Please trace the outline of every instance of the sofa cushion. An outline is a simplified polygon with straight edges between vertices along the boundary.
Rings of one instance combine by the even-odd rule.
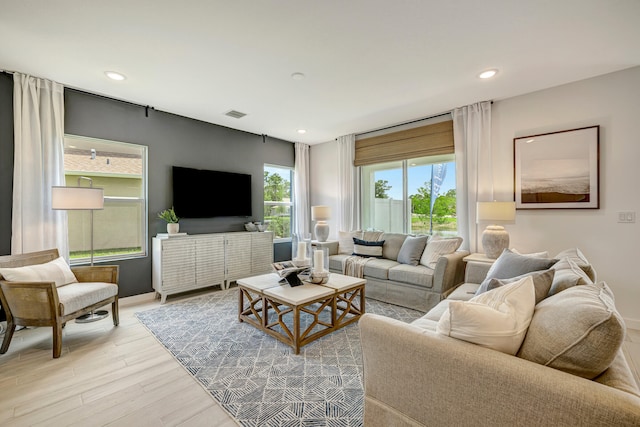
[[[447,299],[441,301],[422,317],[423,318],[432,320],[438,322],[442,316],[448,308],[451,300]]]
[[[467,301],[474,297],[480,285],[476,283],[464,283],[453,290],[447,297],[447,299],[454,300],[458,300]]]
[[[477,290],[475,295],[480,295],[480,294],[496,288],[516,281],[526,276],[530,276],[533,280],[535,290],[536,304],[540,302],[547,297],[553,281],[555,270],[552,268],[546,270],[533,272],[518,276],[514,278],[502,279],[493,278],[483,282]]]
[[[458,237],[454,238],[442,238],[438,236],[434,236],[428,243],[420,259],[420,264],[431,268],[435,268],[439,258],[444,255],[450,254],[456,251],[462,245],[462,238]]]
[[[60,257],[56,259],[45,263],[12,268],[0,268],[0,274],[6,281],[23,282],[55,282],[56,287],[61,287],[68,284],[77,282],[77,280],[64,258]]]
[[[535,294],[532,277],[527,276],[517,281],[484,293],[475,297],[468,301],[460,301],[450,300],[448,308],[438,321],[437,333],[473,343],[512,355],[516,354],[521,345],[532,317],[535,305]]]
[[[384,241],[367,241],[356,238],[353,238],[354,246],[354,250],[352,254],[353,255],[364,257],[382,258],[382,253]]]
[[[421,265],[415,265],[399,264],[389,269],[388,274],[389,280],[430,288],[433,286],[433,276],[434,270]]]
[[[593,379],[607,369],[615,358],[624,340],[625,328],[622,318],[615,308],[612,291],[602,282],[596,285],[575,286],[547,298],[536,306],[533,318],[526,337],[518,353],[518,357],[589,379]]]
[[[364,265],[364,274],[365,278],[370,277],[385,280],[389,280],[389,270],[394,267],[400,265],[395,261],[383,258],[382,259],[372,258]]]
[[[330,270],[339,271],[343,271],[343,265],[345,260],[351,256],[349,253],[349,255],[343,254],[339,254],[337,255],[333,255],[329,257],[329,268]]]
[[[118,294],[118,287],[116,284],[99,282],[84,282],[82,283],[75,283],[64,286],[58,288],[58,293],[59,301],[62,307],[62,315],[66,315],[94,304],[114,296]]]
[[[564,258],[559,261],[552,267],[555,271],[553,282],[549,291],[549,296],[556,294],[564,290],[577,285],[582,285],[593,284],[593,283],[584,271],[570,258]]]
[[[397,261],[402,264],[407,264],[413,266],[417,266],[420,260],[428,241],[428,236],[408,236],[403,243],[397,257]]]
[[[437,327],[438,321],[427,318],[423,316],[423,317],[420,318],[415,320],[416,321],[411,322],[411,325],[427,330],[431,331],[435,333],[437,329]]]
[[[362,238],[362,233],[361,229],[356,231],[351,231],[347,232],[343,231],[339,231],[338,238],[338,254],[352,255],[354,249],[354,245],[353,238]]]
[[[572,248],[559,252],[554,258],[558,259],[569,258],[579,267],[584,271],[593,283],[597,282],[596,281],[597,275],[595,270],[581,251],[577,248]]]
[[[383,248],[383,257],[390,260],[397,261],[398,254],[407,236],[406,234],[394,233],[384,233],[379,239],[385,241]]]
[[[548,269],[558,261],[555,259],[540,258],[516,254],[506,248],[501,255],[496,260],[490,268],[483,282],[488,281],[493,278],[504,279],[515,277],[531,272]]]

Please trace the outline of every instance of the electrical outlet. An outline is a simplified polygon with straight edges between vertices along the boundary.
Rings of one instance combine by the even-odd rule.
[[[618,223],[635,223],[636,219],[636,212],[634,211],[620,211],[622,212],[618,212]]]

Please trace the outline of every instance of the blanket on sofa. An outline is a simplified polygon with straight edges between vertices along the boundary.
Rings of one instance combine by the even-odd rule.
[[[366,264],[371,258],[353,255],[345,259],[342,268],[342,274],[353,277],[362,278],[364,277],[364,268]]]

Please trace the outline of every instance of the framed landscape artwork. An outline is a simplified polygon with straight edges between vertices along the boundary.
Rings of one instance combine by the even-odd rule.
[[[514,138],[515,188],[516,209],[599,209],[599,125],[582,128],[530,136]]]

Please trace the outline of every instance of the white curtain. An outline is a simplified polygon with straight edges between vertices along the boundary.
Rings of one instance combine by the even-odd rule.
[[[52,248],[57,248],[62,256],[68,258],[67,216],[65,211],[54,211],[51,207],[52,186],[65,186],[63,153],[64,133],[64,87],[58,83],[21,74],[14,73],[14,169],[12,231],[12,255]]]
[[[310,212],[309,189],[309,145],[302,143],[295,143],[295,164],[294,187],[294,195],[295,229],[291,230],[299,235],[310,233]]]
[[[460,236],[464,239],[463,248],[474,252],[478,252],[478,231],[476,221],[476,201],[493,201],[491,137],[491,102],[487,101],[455,109],[453,113],[455,156],[456,160],[457,212],[458,228]]]
[[[338,137],[337,141],[338,145],[338,174],[339,198],[340,208],[338,214],[338,231],[351,231],[360,229],[360,182],[359,169],[354,166],[355,150],[355,135],[351,134]]]

